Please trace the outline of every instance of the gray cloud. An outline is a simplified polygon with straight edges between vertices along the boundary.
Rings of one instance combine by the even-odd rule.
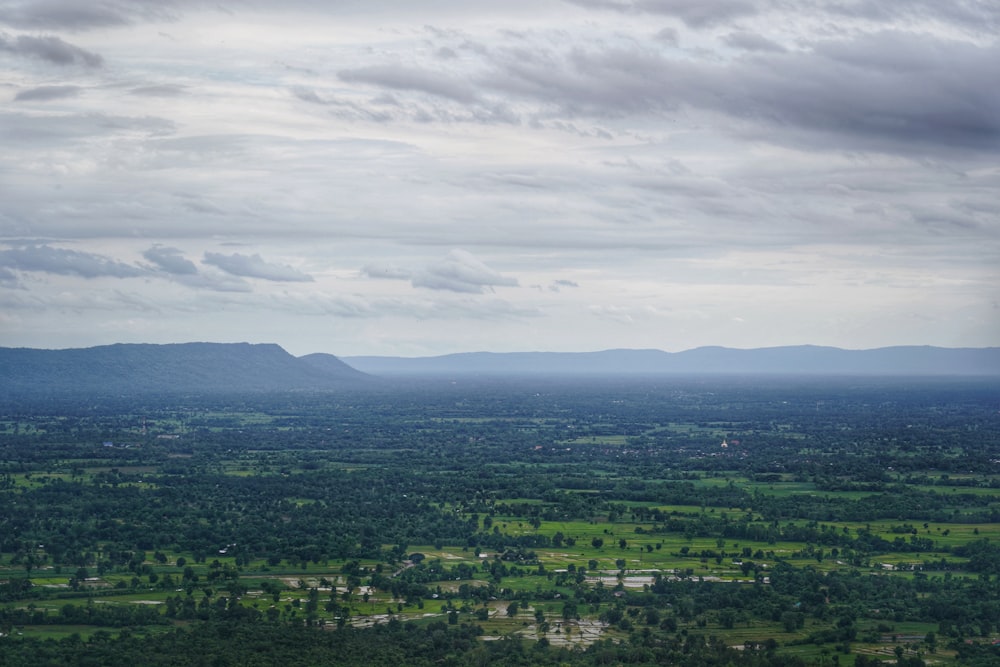
[[[238,293],[247,293],[252,291],[251,285],[238,277],[224,273],[219,273],[215,275],[207,275],[200,273],[196,265],[185,257],[180,249],[157,244],[143,252],[143,257],[154,264],[153,270],[157,272],[158,276],[193,289],[207,289],[215,292]]]
[[[343,69],[338,72],[338,77],[344,82],[364,83],[388,88],[421,92],[463,103],[470,103],[476,101],[477,95],[475,89],[467,83],[443,73],[410,66],[396,65],[382,65],[351,69]]]
[[[567,0],[567,1],[587,8],[611,10],[628,13],[644,13],[673,16],[693,28],[701,28],[727,22],[739,17],[754,15],[759,11],[755,4],[744,0],[713,0],[709,2],[702,0]]]
[[[192,289],[206,290],[223,293],[253,293],[253,287],[247,282],[239,278],[227,274],[207,275],[199,273],[194,275],[186,274],[179,275],[175,274],[169,276],[172,281]]]
[[[434,0],[425,3],[223,0],[240,16],[214,39],[204,40],[204,26],[225,22],[213,0],[0,0],[0,59],[12,69],[0,114],[0,252],[0,302],[34,303],[0,325],[2,343],[70,345],[135,337],[230,339],[246,328],[243,313],[274,313],[258,333],[305,351],[441,353],[469,348],[754,345],[809,342],[857,347],[885,344],[996,345],[997,226],[998,56],[997,2],[921,0],[576,1],[480,3]],[[167,37],[146,23],[176,18]],[[96,315],[67,315],[88,297]],[[902,326],[916,310],[936,323]],[[87,66],[90,50],[103,54],[109,67]],[[138,275],[142,280],[87,280],[83,276]],[[163,310],[144,319],[147,303]],[[118,285],[136,299],[114,296]],[[521,319],[544,317],[529,329]]]
[[[994,34],[1000,23],[1000,5],[990,0],[954,0],[947,2],[936,0],[909,0],[905,2],[886,2],[882,0],[799,0],[791,6],[778,0],[564,0],[572,4],[591,9],[633,14],[651,14],[674,17],[695,29],[730,23],[738,19],[785,12],[792,10],[805,15],[826,17],[833,21],[849,18],[880,24],[892,24],[904,21],[938,21],[975,32]]]
[[[754,57],[719,63],[669,58],[661,54],[637,48],[577,49],[560,57],[551,53],[509,53],[497,61],[498,71],[489,81],[500,90],[536,100],[540,104],[559,104],[567,114],[621,117],[626,114],[671,112],[688,107],[711,110],[760,124],[770,140],[836,145],[843,148],[911,153],[933,148],[943,150],[994,150],[1000,143],[1000,90],[994,85],[1000,70],[1000,44],[986,47],[924,35],[894,32],[815,42],[810,50],[793,53],[758,52]]]
[[[230,255],[206,252],[201,263],[214,266],[232,275],[282,282],[312,282],[314,278],[287,265],[280,265],[267,262],[258,254],[250,255],[244,255],[237,253]]]
[[[143,257],[155,264],[158,269],[174,275],[193,275],[199,273],[195,264],[183,256],[182,251],[176,248],[155,245],[143,253]]]
[[[654,39],[659,42],[672,46],[678,46],[680,42],[678,32],[675,28],[667,27],[661,29],[654,35]]]
[[[292,88],[292,93],[299,99],[306,102],[323,105],[327,104],[328,102],[319,97],[319,96],[313,89],[303,86],[297,86]]]
[[[129,91],[130,94],[135,95],[149,97],[175,97],[184,94],[186,89],[185,86],[170,84],[160,84],[137,87]]]
[[[0,267],[22,271],[39,272],[88,278],[106,277],[128,278],[146,275],[143,270],[134,266],[122,263],[100,255],[44,245],[28,245],[0,251]]]
[[[518,286],[518,281],[514,278],[504,276],[489,267],[467,251],[454,249],[439,263],[413,275],[412,284],[416,287],[465,293],[482,293],[488,289],[497,286]]]
[[[140,117],[115,116],[98,113],[76,113],[56,114],[40,116],[23,113],[5,113],[0,110],[0,136],[7,146],[21,144],[27,147],[36,149],[40,146],[45,146],[47,141],[62,142],[85,139],[95,136],[106,136],[118,133],[137,133],[158,138],[175,132],[176,125],[167,119],[150,116]]]
[[[730,21],[735,18],[753,15],[758,12],[757,5],[746,0],[715,0],[708,2],[701,0],[636,0],[634,4],[635,8],[643,12],[673,16],[679,19],[689,26],[695,28],[705,27]]]
[[[978,32],[995,33],[1000,23],[1000,5],[990,0],[952,0],[948,2],[941,2],[937,0],[909,0],[905,2],[884,2],[880,0],[826,0],[817,4],[817,8],[828,12],[834,16],[845,16],[880,23],[890,23],[907,20],[931,19],[958,26]]]
[[[128,25],[140,19],[153,20],[165,20],[173,18],[168,8],[173,4],[170,0],[151,2],[147,0],[132,0],[113,2],[98,0],[7,0],[0,8],[0,22],[23,29],[46,29],[83,30]]]
[[[1000,73],[1000,45],[978,47],[968,43],[943,40],[931,36],[892,32],[818,43],[811,52],[798,56],[777,55],[747,62],[728,73],[742,78],[739,93],[749,112],[759,118],[773,119],[809,130],[817,130],[851,140],[854,147],[868,146],[904,152],[929,147],[993,150],[1000,146],[1000,92],[992,83]],[[734,87],[740,84],[730,75],[724,79]],[[716,103],[717,108],[735,111]]]
[[[19,286],[19,282],[15,273],[11,270],[0,265],[0,286],[11,288],[15,288]]]
[[[408,280],[412,278],[413,272],[393,265],[385,264],[367,264],[360,269],[360,274],[366,277],[378,279],[404,280]]]
[[[15,101],[45,101],[68,98],[77,96],[81,90],[80,86],[70,85],[52,85],[50,86],[41,86],[20,91],[15,96]]]
[[[97,68],[103,66],[103,59],[100,55],[70,44],[55,36],[38,36],[20,35],[12,37],[0,32],[0,51],[6,51],[17,55],[34,57],[62,66],[77,64],[92,68]]]
[[[722,41],[728,46],[749,51],[780,52],[785,52],[786,50],[783,46],[756,33],[744,32],[736,32],[723,36]]]
[[[389,94],[381,94],[374,98],[359,102],[346,99],[322,98],[312,89],[300,87],[291,90],[296,97],[307,102],[328,107],[332,116],[342,120],[371,122],[381,124],[401,122],[411,122],[425,125],[433,123],[467,123],[487,125],[506,124],[518,124],[522,121],[521,117],[503,102],[484,100],[468,104],[461,104],[449,99],[440,98],[400,100]]]

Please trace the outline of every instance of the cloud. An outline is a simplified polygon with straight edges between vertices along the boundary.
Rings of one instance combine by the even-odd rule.
[[[911,0],[895,3],[878,0],[829,0],[818,4],[817,8],[827,12],[835,18],[844,16],[879,23],[897,23],[901,21],[934,20],[950,25],[958,26],[971,31],[995,34],[1000,22],[1000,6],[991,0],[953,0],[949,2],[941,2],[937,0]]]
[[[139,117],[114,116],[98,113],[80,113],[38,114],[5,112],[0,109],[0,138],[8,146],[18,144],[37,150],[48,142],[59,143],[84,140],[97,136],[112,136],[118,134],[139,134],[153,137],[169,135],[176,130],[176,125],[170,120],[151,116]]]
[[[569,288],[578,288],[579,284],[574,281],[563,279],[558,279],[553,281],[549,289],[553,291],[558,291],[562,288],[566,287]]]
[[[597,317],[625,324],[633,324],[639,321],[646,320],[663,315],[662,311],[654,307],[648,306],[629,306],[625,307],[616,305],[593,305],[588,308],[589,312]]]
[[[382,264],[367,264],[360,269],[360,274],[366,277],[378,279],[407,280],[411,279],[413,275],[412,271],[398,267],[394,265]]]
[[[198,273],[198,269],[194,263],[183,257],[182,252],[176,248],[166,247],[158,245],[154,245],[143,253],[143,257],[155,264],[157,269],[173,275],[194,275]]]
[[[466,250],[454,249],[440,263],[417,273],[412,278],[413,286],[431,289],[452,291],[462,293],[483,293],[488,289],[498,286],[518,286],[518,281],[514,278],[504,276],[487,266]]]
[[[394,65],[379,65],[360,68],[339,70],[338,76],[343,82],[362,83],[393,89],[417,91],[462,103],[476,102],[477,96],[475,89],[467,83],[442,73],[410,66]]]
[[[985,47],[909,33],[889,32],[815,43],[812,51],[798,56],[778,54],[740,64],[724,79],[735,86],[747,112],[758,119],[768,119],[849,139],[855,148],[861,145],[904,152],[916,147],[929,147],[993,150],[1000,146],[1000,94],[994,84],[1000,55],[1000,45]],[[719,104],[719,108],[733,114],[737,110]]]
[[[146,275],[145,271],[137,267],[119,262],[100,255],[53,247],[46,245],[29,245],[0,251],[0,268],[74,276],[86,278],[109,277],[128,278]]]
[[[236,293],[243,293],[252,292],[252,286],[240,278],[226,273],[204,274],[200,273],[197,266],[191,261],[184,257],[180,249],[157,244],[143,252],[143,257],[154,264],[151,270],[155,271],[157,276],[192,289],[207,289],[215,292]]]
[[[71,85],[51,85],[49,86],[42,86],[20,91],[15,96],[14,101],[44,101],[69,98],[77,96],[81,89],[79,86]]]
[[[328,102],[320,97],[313,89],[303,86],[295,86],[290,91],[299,99],[306,102],[323,105],[328,104]]]
[[[220,272],[213,275],[199,274],[166,274],[171,281],[192,289],[200,289],[226,293],[248,293],[253,292],[253,287],[243,279]]]
[[[128,92],[132,95],[151,97],[175,97],[184,94],[186,87],[181,85],[167,84],[159,84],[157,85],[152,85],[136,87]]]
[[[676,47],[680,43],[678,31],[676,29],[669,27],[661,29],[655,33],[654,38],[657,41],[667,45]]]
[[[358,294],[339,294],[324,292],[309,293],[304,291],[290,293],[274,294],[259,297],[259,303],[270,311],[282,311],[311,316],[331,316],[355,319],[407,318],[427,322],[446,320],[512,320],[537,317],[544,315],[538,308],[515,305],[496,297],[473,297],[462,294],[449,296],[435,294],[428,297],[416,296],[375,298]]]
[[[722,40],[728,46],[749,51],[779,52],[785,52],[786,50],[783,46],[756,33],[744,32],[734,32],[723,37]]]
[[[755,4],[744,0],[647,0],[566,0],[572,3],[588,8],[612,10],[625,13],[652,14],[671,16],[677,18],[692,28],[702,28],[728,22],[736,18],[753,15],[759,12]]]
[[[230,255],[206,252],[202,264],[212,265],[232,275],[282,282],[313,282],[312,277],[289,266],[274,264],[267,262],[258,254],[248,256],[237,253]]]
[[[996,227],[1000,130],[996,1],[768,0],[729,1],[579,0],[542,9],[524,0],[490,6],[453,0],[417,4],[226,1],[240,16],[227,22],[215,0],[0,0],[0,58],[11,71],[0,108],[0,252],[0,298],[56,305],[120,288],[164,308],[149,329],[158,336],[232,339],[261,310],[273,313],[266,332],[304,351],[392,350],[397,341],[442,352],[491,345],[548,348],[650,345],[829,343],[854,346],[902,343],[995,344]],[[122,322],[139,306],[123,300],[117,317],[71,319],[44,309],[0,331],[4,342],[71,345],[100,321]],[[726,317],[746,316],[748,329],[785,316],[789,326],[734,339]],[[897,323],[905,309],[935,314],[935,327],[908,330]],[[718,315],[711,325],[672,326],[684,313],[705,307]],[[527,330],[517,309],[533,310],[545,320]],[[971,325],[957,314],[975,312],[975,299],[988,305]],[[335,333],[314,323],[329,316],[341,319]],[[857,313],[893,314],[861,326]],[[142,280],[78,277],[139,274]],[[653,318],[642,306],[676,309]],[[203,26],[219,27],[206,41]]]
[[[798,0],[793,8],[797,15],[824,17],[833,22],[843,21],[845,17],[880,24],[892,24],[935,21],[972,31],[994,34],[1000,23],[1000,6],[991,0],[953,0],[947,3],[936,0],[909,0],[905,2],[886,2],[882,0]],[[792,6],[773,0],[566,0],[572,4],[591,9],[611,11],[627,14],[653,14],[677,18],[691,28],[698,29],[731,23],[736,20],[774,14],[774,20],[781,20]]]
[[[172,3],[168,0],[160,2],[145,2],[141,0],[129,0],[125,2],[110,2],[98,0],[21,0],[7,0],[0,9],[0,22],[20,28],[32,29],[82,30],[128,25],[139,19],[168,19],[172,16],[166,9]]]
[[[690,108],[719,112],[761,129],[754,138],[784,143],[910,154],[928,151],[994,151],[1000,144],[1000,90],[995,85],[1000,44],[986,46],[913,33],[886,32],[813,42],[797,53],[758,49],[754,56],[718,61],[672,58],[660,52],[637,47],[615,46],[573,50],[562,55],[540,51],[530,56],[509,51],[496,61],[498,69],[490,82],[496,89],[547,106],[558,105],[565,114],[618,118],[639,114],[675,114]]]
[[[77,64],[92,68],[97,68],[103,66],[103,59],[100,55],[70,44],[55,36],[38,36],[20,35],[16,37],[12,37],[0,32],[0,51],[5,51],[19,55],[39,58],[54,64],[63,66]]]
[[[700,28],[728,22],[736,18],[751,16],[758,13],[757,5],[746,0],[714,0],[710,2],[703,0],[636,0],[634,6],[638,11],[676,17],[692,28]]]
[[[19,282],[15,273],[9,269],[2,266],[0,266],[0,285],[9,288],[15,288],[19,286]]]

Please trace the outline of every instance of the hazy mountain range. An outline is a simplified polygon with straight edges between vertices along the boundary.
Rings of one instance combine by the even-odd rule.
[[[557,353],[545,352],[499,353],[478,352],[414,358],[371,356],[343,357],[344,361],[356,369],[375,375],[454,375],[458,374],[513,375],[719,374],[898,375],[1000,375],[1000,348],[941,348],[925,346],[905,346],[863,350],[852,350],[815,346],[788,346],[745,350],[719,347],[705,347],[674,353],[657,350],[637,350],[621,349],[582,353]]]
[[[469,353],[417,358],[362,356],[340,358],[324,353],[295,357],[275,344],[221,343],[186,343],[165,345],[121,344],[80,349],[48,350],[24,348],[0,348],[0,393],[9,396],[30,393],[94,392],[99,394],[161,391],[191,393],[257,391],[317,390],[355,388],[378,382],[374,376],[608,375],[695,374],[904,375],[963,375],[1000,376],[1000,348],[953,349],[929,347],[894,347],[857,351],[826,347],[804,346],[742,350],[708,346],[676,353],[653,350],[611,350],[587,353]]]
[[[102,394],[140,392],[214,393],[229,391],[268,391],[333,389],[356,385],[370,379],[364,374],[348,366],[332,355],[318,354],[295,357],[276,344],[218,343],[185,343],[164,345],[142,344],[120,344],[79,349],[49,350],[22,348],[0,348],[0,391],[8,395],[19,392],[39,393],[90,392]]]

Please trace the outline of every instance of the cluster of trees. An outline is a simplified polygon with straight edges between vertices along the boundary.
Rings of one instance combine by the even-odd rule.
[[[217,664],[275,664],[292,639],[302,648],[287,664],[382,664],[576,664],[795,665],[766,643],[737,651],[708,636],[709,623],[727,630],[758,619],[801,634],[806,642],[845,646],[864,639],[859,621],[937,623],[943,642],[994,633],[1000,613],[1000,546],[983,538],[961,544],[947,538],[947,527],[970,522],[1000,523],[994,467],[1000,456],[1000,424],[991,387],[975,383],[886,385],[875,382],[820,384],[722,380],[675,382],[605,380],[591,386],[538,382],[366,390],[360,393],[231,397],[98,398],[79,403],[0,405],[0,565],[24,572],[0,582],[0,626],[77,623],[119,629],[198,620],[202,625],[141,637],[129,632],[56,642],[0,641],[0,663],[22,665],[30,648],[45,665],[71,654],[110,666],[175,651],[177,664],[195,663],[195,646],[218,657]],[[578,546],[625,556],[638,538],[650,553],[668,539],[717,539],[716,549],[682,547],[677,557],[709,561],[738,560],[751,584],[737,585],[658,574],[644,590],[590,584],[580,564],[555,573],[539,557],[540,550]],[[512,641],[480,643],[473,621],[497,597],[514,617],[533,600],[559,601],[564,621],[585,614],[604,620],[628,639],[574,651]],[[272,604],[246,605],[244,577],[250,564],[307,568],[342,560],[348,588],[324,598],[313,588],[293,615]],[[448,600],[448,622],[357,630],[345,625],[353,590],[364,584],[417,607],[434,597]],[[57,595],[76,602],[101,596],[86,584],[90,575],[119,574],[121,586],[172,591],[160,607],[68,603],[57,612],[41,612],[30,603]],[[957,562],[973,577],[919,572],[906,577],[859,574],[875,554],[929,554],[927,569],[947,570]],[[477,565],[449,565],[413,552],[406,545],[447,546],[492,554]],[[609,526],[603,535],[585,537],[540,529],[545,522],[579,520]],[[72,573],[70,589],[56,592],[30,583],[40,570]],[[765,546],[782,542],[798,543],[792,558],[813,560],[818,567],[794,567]],[[341,619],[342,632],[309,632],[321,609]],[[508,578],[531,576],[547,583],[531,593],[506,587]],[[765,486],[792,480],[811,487],[812,493],[771,493]],[[890,535],[837,522],[892,521]],[[282,589],[265,581],[264,591],[276,604]],[[619,523],[642,524],[628,535],[614,534]],[[360,559],[386,563],[387,569],[360,567]],[[830,559],[842,561],[835,572],[818,568]],[[443,590],[439,582],[480,580]],[[989,655],[967,648],[970,664]],[[754,481],[753,489],[732,481],[736,476]]]
[[[61,641],[15,641],[0,639],[0,661],[7,667],[42,667],[71,664],[115,667],[139,664],[155,666],[194,665],[272,667],[353,667],[357,665],[431,667],[457,667],[467,665],[498,665],[502,667],[563,666],[585,667],[618,664],[645,666],[673,664],[695,667],[804,667],[804,660],[775,653],[773,647],[752,645],[738,648],[727,646],[721,639],[694,634],[661,640],[649,635],[634,642],[600,641],[584,649],[555,648],[544,642],[528,642],[515,638],[486,642],[479,641],[481,630],[473,624],[448,625],[439,621],[422,626],[394,621],[366,630],[343,628],[333,633],[300,626],[278,626],[256,621],[218,621],[146,636],[123,633],[116,637],[101,631],[84,640],[77,636]]]

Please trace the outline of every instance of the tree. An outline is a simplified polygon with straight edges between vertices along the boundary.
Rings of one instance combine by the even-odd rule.
[[[780,620],[785,631],[786,632],[792,632],[803,627],[804,625],[804,616],[801,612],[788,611],[781,613]]]

